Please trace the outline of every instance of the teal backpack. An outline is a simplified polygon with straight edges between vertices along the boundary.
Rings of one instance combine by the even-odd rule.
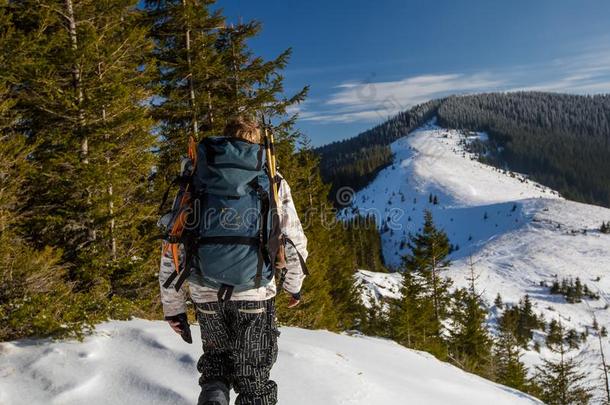
[[[228,300],[233,291],[238,292],[266,285],[273,279],[275,258],[280,246],[281,233],[278,214],[271,188],[272,182],[266,164],[265,145],[251,143],[240,138],[220,137],[207,137],[197,145],[196,164],[189,176],[183,176],[181,189],[190,192],[188,219],[179,240],[170,240],[184,245],[184,269],[178,273],[174,273],[163,285],[169,289],[173,280],[178,277],[174,287],[178,290],[186,278],[194,284],[219,289],[218,300]]]

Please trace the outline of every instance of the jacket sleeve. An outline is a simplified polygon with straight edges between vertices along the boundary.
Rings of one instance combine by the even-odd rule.
[[[175,270],[175,266],[172,259],[171,252],[169,250],[164,254],[162,255],[160,265],[159,276],[160,292],[164,315],[166,317],[177,315],[181,313],[186,313],[186,293],[183,286],[178,292],[174,289],[175,280],[169,288],[164,288],[163,284],[167,279]]]
[[[306,260],[308,255],[307,246],[307,239],[305,235],[292,198],[290,187],[286,181],[282,178],[278,192],[280,201],[280,224],[283,234],[293,242],[295,247],[286,243],[286,259],[287,271],[285,276],[285,280],[282,287],[288,292],[292,294],[297,294],[300,292],[305,275],[302,268],[296,250]]]

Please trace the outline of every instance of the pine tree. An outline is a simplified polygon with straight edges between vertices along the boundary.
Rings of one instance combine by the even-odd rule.
[[[410,237],[408,245],[411,253],[404,257],[404,273],[412,273],[414,277],[421,278],[424,289],[422,298],[427,305],[421,305],[425,307],[431,306],[432,315],[429,320],[427,316],[428,311],[422,312],[426,326],[422,329],[427,333],[424,337],[429,350],[441,357],[446,356],[446,349],[442,334],[443,325],[442,321],[447,318],[450,301],[449,289],[452,283],[450,279],[442,277],[441,272],[451,264],[447,259],[450,247],[449,241],[446,234],[435,227],[431,212],[426,210],[424,217],[424,225],[421,233]]]
[[[519,305],[507,308],[502,315],[501,321],[514,326],[514,332],[520,344],[525,348],[526,348],[533,335],[533,330],[544,326],[542,321],[534,314],[531,300],[527,294],[519,303]]]
[[[526,392],[530,389],[527,377],[527,369],[521,361],[521,349],[517,338],[514,331],[515,325],[511,325],[506,321],[500,322],[498,335],[495,341],[494,350],[495,378],[498,383]]]
[[[568,348],[565,342],[565,336],[563,326],[559,322],[559,327],[562,338],[560,343],[551,346],[551,350],[559,355],[559,359],[555,361],[544,359],[541,366],[536,367],[537,372],[534,378],[538,385],[540,390],[540,398],[546,403],[553,405],[565,405],[588,404],[592,396],[590,388],[585,385],[586,375],[578,371],[579,363],[573,358],[568,358]]]
[[[548,329],[546,340],[547,347],[553,347],[561,343],[563,338],[561,329],[558,321],[554,319],[549,322]]]
[[[598,338],[599,348],[600,364],[602,372],[603,389],[605,396],[603,400],[605,404],[610,404],[610,381],[609,376],[610,368],[607,363],[604,350],[602,336],[600,332],[599,324],[595,316],[593,316],[593,329],[596,333]]]
[[[88,321],[73,309],[80,304],[72,293],[71,286],[63,280],[67,269],[60,265],[61,257],[59,252],[49,247],[40,250],[33,247],[20,226],[26,216],[31,214],[23,202],[30,191],[26,183],[27,175],[36,168],[30,158],[34,147],[22,132],[23,117],[18,109],[16,95],[19,84],[18,75],[24,60],[26,48],[14,28],[12,16],[7,7],[7,2],[0,1],[0,270],[0,341],[14,340],[29,336],[59,336],[80,334],[82,326]]]
[[[447,304],[449,300],[448,293],[450,287],[452,283],[449,279],[445,279],[439,274],[451,264],[447,258],[450,248],[448,237],[443,231],[436,228],[430,211],[426,211],[424,215],[424,224],[422,233],[411,237],[408,246],[412,253],[404,258],[404,265],[406,270],[420,274],[424,277],[431,292],[438,334],[440,336],[441,321],[446,312]]]
[[[569,329],[565,335],[565,343],[568,345],[569,349],[578,349],[579,347],[580,341],[580,337],[578,333],[575,329]]]
[[[185,152],[189,137],[198,141],[205,136],[221,134],[226,122],[237,114],[256,115],[263,113],[269,118],[279,118],[274,127],[281,172],[286,173],[284,160],[288,154],[293,154],[300,135],[292,129],[296,116],[285,118],[288,107],[303,100],[307,92],[307,87],[288,98],[283,97],[283,77],[279,72],[286,66],[291,50],[284,51],[274,59],[267,61],[253,54],[247,45],[247,41],[258,34],[262,26],[255,21],[233,25],[227,24],[219,12],[212,13],[209,6],[215,2],[208,0],[147,0],[146,7],[153,28],[151,34],[157,44],[155,56],[158,63],[155,84],[160,90],[161,98],[155,106],[154,115],[161,123],[160,130],[163,140],[160,152],[159,178],[166,182],[175,176],[180,159]]]
[[[503,303],[502,298],[500,294],[501,293],[498,293],[494,301],[494,305],[499,309],[503,309]]]
[[[352,255],[355,259],[353,266],[355,268],[368,270],[378,272],[386,272],[381,254],[371,254],[375,252],[381,253],[381,238],[375,222],[374,216],[365,216],[357,215],[343,223],[348,241],[348,246],[351,247]]]
[[[426,350],[438,355],[444,355],[443,351],[439,349],[439,341],[435,335],[434,324],[434,309],[431,300],[426,297],[427,288],[425,284],[425,280],[420,275],[409,272],[404,272],[401,290],[401,299],[392,302],[389,319],[391,324],[392,338],[407,347],[419,350]]]
[[[452,358],[466,370],[482,375],[489,371],[491,348],[491,339],[485,325],[487,312],[480,296],[476,289],[476,283],[477,277],[474,272],[474,266],[471,259],[470,264],[469,289],[459,290],[454,293],[454,301],[451,319],[453,323],[449,342]]]
[[[390,324],[388,318],[388,314],[384,311],[384,307],[381,305],[371,305],[371,307],[363,311],[362,316],[363,321],[361,323],[359,329],[362,333],[373,336],[391,338],[391,331],[389,330]]]
[[[153,246],[148,239],[154,219],[150,216],[153,206],[149,200],[147,179],[154,165],[152,125],[145,102],[151,95],[146,85],[149,81],[146,61],[152,44],[146,37],[146,28],[141,23],[141,13],[136,9],[137,1],[121,0],[99,2],[67,0],[63,2],[22,0],[9,3],[16,29],[26,50],[24,60],[15,76],[18,83],[18,107],[23,113],[24,132],[35,146],[31,156],[37,170],[30,173],[27,205],[32,214],[24,224],[31,238],[41,246],[51,246],[63,250],[62,262],[70,265],[69,281],[74,283],[78,291],[91,296],[89,311],[104,318],[111,299],[116,317],[121,315],[125,306],[131,305],[137,289],[155,274],[140,274],[147,260],[153,260]]]
[[[368,245],[364,244],[364,251],[358,251],[358,247],[353,245],[354,241],[366,237],[367,233],[346,226],[336,219],[335,213],[327,199],[329,187],[322,183],[318,170],[318,158],[310,149],[302,148],[295,154],[286,136],[279,146],[278,155],[282,174],[288,179],[292,188],[296,209],[300,214],[308,239],[308,249],[310,256],[308,263],[311,275],[306,279],[303,292],[304,304],[291,311],[278,311],[281,320],[293,324],[309,327],[344,328],[352,328],[357,318],[367,317],[366,312],[359,303],[358,294],[353,282],[353,276],[360,255],[371,256]],[[368,236],[379,238],[378,232],[375,228]],[[379,324],[385,323],[382,316],[373,321]],[[279,301],[280,309],[284,304],[284,298],[280,294]]]
[[[153,84],[159,94],[154,104],[153,115],[159,123],[159,131],[163,141],[160,150],[159,172],[161,180],[168,181],[177,174],[181,157],[186,153],[189,137],[193,137],[197,141],[206,134],[220,134],[228,116],[220,108],[224,96],[221,90],[225,86],[228,79],[228,68],[222,64],[216,43],[225,25],[224,18],[218,12],[212,13],[209,6],[215,2],[208,0],[146,0],[145,7],[151,27],[150,36],[155,42],[154,56],[156,64],[156,73]]]
[[[37,249],[31,246],[20,231],[18,225],[23,219],[23,207],[20,203],[29,190],[24,188],[25,174],[32,169],[28,160],[28,155],[31,149],[22,135],[10,131],[5,125],[10,112],[5,109],[12,103],[6,101],[6,94],[0,85],[0,190],[0,269],[0,341],[7,341],[30,336],[59,336],[80,334],[82,326],[88,323],[88,319],[73,309],[81,304],[78,297],[72,295],[71,286],[63,279],[67,269],[61,265],[61,254],[52,248]],[[5,17],[0,14],[0,22]]]

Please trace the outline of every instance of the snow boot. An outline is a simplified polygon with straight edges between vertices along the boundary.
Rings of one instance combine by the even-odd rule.
[[[224,382],[220,381],[212,381],[202,385],[202,390],[198,401],[198,405],[229,405],[229,388]]]

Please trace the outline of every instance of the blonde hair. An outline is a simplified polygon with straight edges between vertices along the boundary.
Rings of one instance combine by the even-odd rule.
[[[258,144],[262,143],[262,137],[260,128],[256,120],[250,117],[246,117],[240,115],[229,120],[224,130],[223,135],[227,137],[233,137],[240,138],[247,141]]]

